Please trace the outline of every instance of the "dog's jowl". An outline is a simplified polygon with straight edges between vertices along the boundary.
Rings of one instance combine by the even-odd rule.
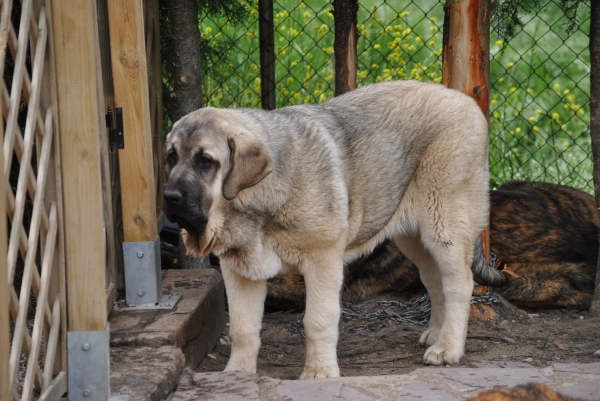
[[[343,265],[373,250],[375,246],[390,237],[416,265],[432,300],[432,314],[429,326],[419,340],[428,346],[424,356],[425,363],[437,365],[458,363],[464,351],[473,278],[491,286],[506,281],[504,276],[488,266],[482,255],[480,232],[488,220],[488,142],[487,121],[472,98],[439,85],[405,81],[366,86],[317,106],[296,106],[273,111],[205,108],[189,114],[176,123],[166,142],[168,180],[164,191],[166,216],[180,225],[187,250],[195,255],[219,254],[229,303],[232,350],[226,370],[256,371],[267,279],[290,272],[303,275],[306,287],[306,309],[304,323],[306,338],[306,362],[301,378],[334,377],[339,375],[336,351]]]

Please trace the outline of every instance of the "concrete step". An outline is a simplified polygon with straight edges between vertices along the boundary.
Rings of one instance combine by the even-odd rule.
[[[504,387],[512,387],[528,383],[540,383],[548,386],[565,396],[588,400],[600,400],[600,363],[582,364],[562,364],[558,363],[546,368],[538,368],[526,363],[508,362],[477,362],[473,368],[421,367],[409,374],[392,376],[358,377],[346,377],[333,379],[295,380],[282,380],[262,375],[238,372],[185,373],[171,401],[212,400],[228,401],[255,400],[315,401],[338,400],[368,401],[373,400],[410,400],[447,401],[464,400],[476,396],[484,391]]]
[[[197,269],[195,270],[168,270],[163,272],[163,294],[180,294],[181,298],[172,310],[162,310],[112,311],[109,317],[110,333],[111,389],[112,394],[130,395],[130,400],[163,400],[177,388],[184,366],[196,366],[214,346],[223,332],[225,325],[225,307],[224,286],[221,274],[213,269]]]

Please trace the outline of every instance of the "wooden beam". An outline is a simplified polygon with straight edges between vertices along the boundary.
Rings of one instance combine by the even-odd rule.
[[[272,110],[276,108],[276,98],[275,57],[273,7],[273,0],[258,0],[259,14],[259,31],[260,53],[261,75],[261,94],[262,108],[266,110]]]
[[[335,55],[335,96],[337,96],[356,89],[358,64],[357,55],[357,40],[358,36],[357,25],[358,0],[334,0],[333,3],[334,8],[335,28],[334,51]]]
[[[102,114],[96,68],[99,64],[96,37],[95,2],[80,2],[75,8],[71,0],[57,0],[52,2],[53,40],[57,84],[58,114],[61,151],[65,238],[68,291],[68,331],[93,331],[104,330],[107,323],[105,294],[106,286],[106,243],[103,214],[103,204],[100,154],[102,131],[106,129],[101,118]]]
[[[147,66],[144,33],[143,6],[141,0],[110,0],[108,4],[108,9],[115,104],[123,109],[125,148],[119,151],[123,228],[125,242],[146,242],[153,241],[158,237],[152,147],[151,124],[149,105]]]

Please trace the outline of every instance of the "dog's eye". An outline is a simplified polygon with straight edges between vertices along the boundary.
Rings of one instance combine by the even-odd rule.
[[[201,170],[206,170],[213,166],[215,162],[211,157],[205,154],[200,153],[196,155],[195,160],[196,168],[197,168]]]
[[[178,157],[176,153],[174,152],[170,152],[167,156],[167,161],[169,165],[171,168],[177,163],[178,159]]]

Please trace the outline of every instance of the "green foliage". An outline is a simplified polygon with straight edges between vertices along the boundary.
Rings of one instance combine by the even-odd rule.
[[[524,0],[504,9],[505,20],[519,18],[509,35],[503,30],[492,33],[491,56],[490,154],[492,178],[490,185],[493,189],[508,179],[538,180],[566,184],[592,192],[589,126],[589,55],[587,51],[589,26],[589,6],[575,0]],[[361,0],[358,17],[358,85],[397,79],[414,79],[432,82],[441,82],[442,27],[444,15],[442,2],[435,0],[396,3],[376,0]],[[332,5],[318,0],[293,1],[279,0],[275,3],[275,35],[277,107],[303,103],[319,103],[333,97],[334,68],[333,61],[333,28]],[[201,36],[210,49],[218,49],[211,58],[210,68],[203,68],[203,88],[206,105],[218,107],[260,107],[260,65],[258,47],[258,14],[255,0],[250,0],[245,7],[249,12],[245,19],[233,25],[224,16],[201,19]],[[578,23],[572,32],[567,30],[569,21]]]

